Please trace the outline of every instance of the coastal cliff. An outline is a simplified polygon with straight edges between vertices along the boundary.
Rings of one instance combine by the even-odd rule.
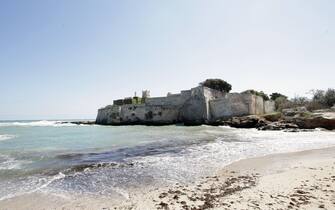
[[[169,94],[165,97],[147,98],[140,100],[144,102],[138,103],[124,104],[118,105],[114,103],[98,110],[98,114],[96,120],[96,124],[107,125],[160,125],[182,123],[189,125],[210,124],[221,119],[226,119],[237,116],[256,115],[269,113],[275,111],[275,105],[273,101],[265,101],[262,97],[249,93],[227,93],[202,86],[198,86],[189,90],[182,91],[178,94]]]

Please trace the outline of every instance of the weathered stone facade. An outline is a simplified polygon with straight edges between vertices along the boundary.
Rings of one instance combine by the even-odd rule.
[[[275,107],[273,101],[264,101],[262,97],[246,93],[242,94],[238,93],[227,93],[200,86],[189,90],[181,91],[181,94],[170,94],[166,97],[147,98],[144,104],[129,104],[120,106],[116,105],[110,105],[103,108],[99,109],[96,124],[112,125],[135,124],[156,124],[154,125],[165,124],[183,123],[188,124],[209,124],[219,119],[223,119],[238,116],[242,116],[256,114],[255,115],[273,112]]]

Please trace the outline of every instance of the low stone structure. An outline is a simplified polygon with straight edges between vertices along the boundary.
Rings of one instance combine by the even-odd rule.
[[[180,123],[189,124],[210,124],[221,119],[227,119],[235,116],[256,115],[273,112],[275,108],[274,101],[264,101],[262,97],[247,93],[227,93],[215,90],[203,86],[199,86],[188,90],[182,91],[178,94],[169,94],[165,97],[146,98],[142,104],[109,105],[103,108],[99,109],[96,121],[97,124],[110,125],[123,125],[140,124],[155,125]]]

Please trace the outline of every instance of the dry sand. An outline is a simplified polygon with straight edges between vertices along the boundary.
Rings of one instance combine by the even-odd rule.
[[[330,148],[283,154],[271,155],[263,157],[247,159],[236,162],[226,167],[216,175],[211,177],[205,177],[193,183],[184,186],[177,183],[173,186],[162,187],[158,189],[153,189],[131,192],[129,199],[94,198],[90,197],[70,198],[47,195],[38,193],[19,196],[8,200],[0,201],[0,210],[25,209],[102,209],[175,209],[335,209],[335,147]]]

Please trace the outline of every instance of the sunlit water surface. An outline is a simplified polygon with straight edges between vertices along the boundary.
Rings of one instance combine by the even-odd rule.
[[[69,123],[50,121],[27,121],[23,122],[0,122],[0,200],[27,193],[36,192],[44,192],[65,195],[69,194],[74,195],[107,195],[118,194],[126,197],[129,190],[134,187],[181,182],[189,182],[199,177],[209,175],[231,162],[241,159],[269,154],[287,152],[326,147],[335,145],[335,132],[316,130],[312,132],[302,132],[294,133],[278,131],[258,131],[254,129],[237,129],[226,127],[198,126],[193,127],[175,126],[80,126]]]

